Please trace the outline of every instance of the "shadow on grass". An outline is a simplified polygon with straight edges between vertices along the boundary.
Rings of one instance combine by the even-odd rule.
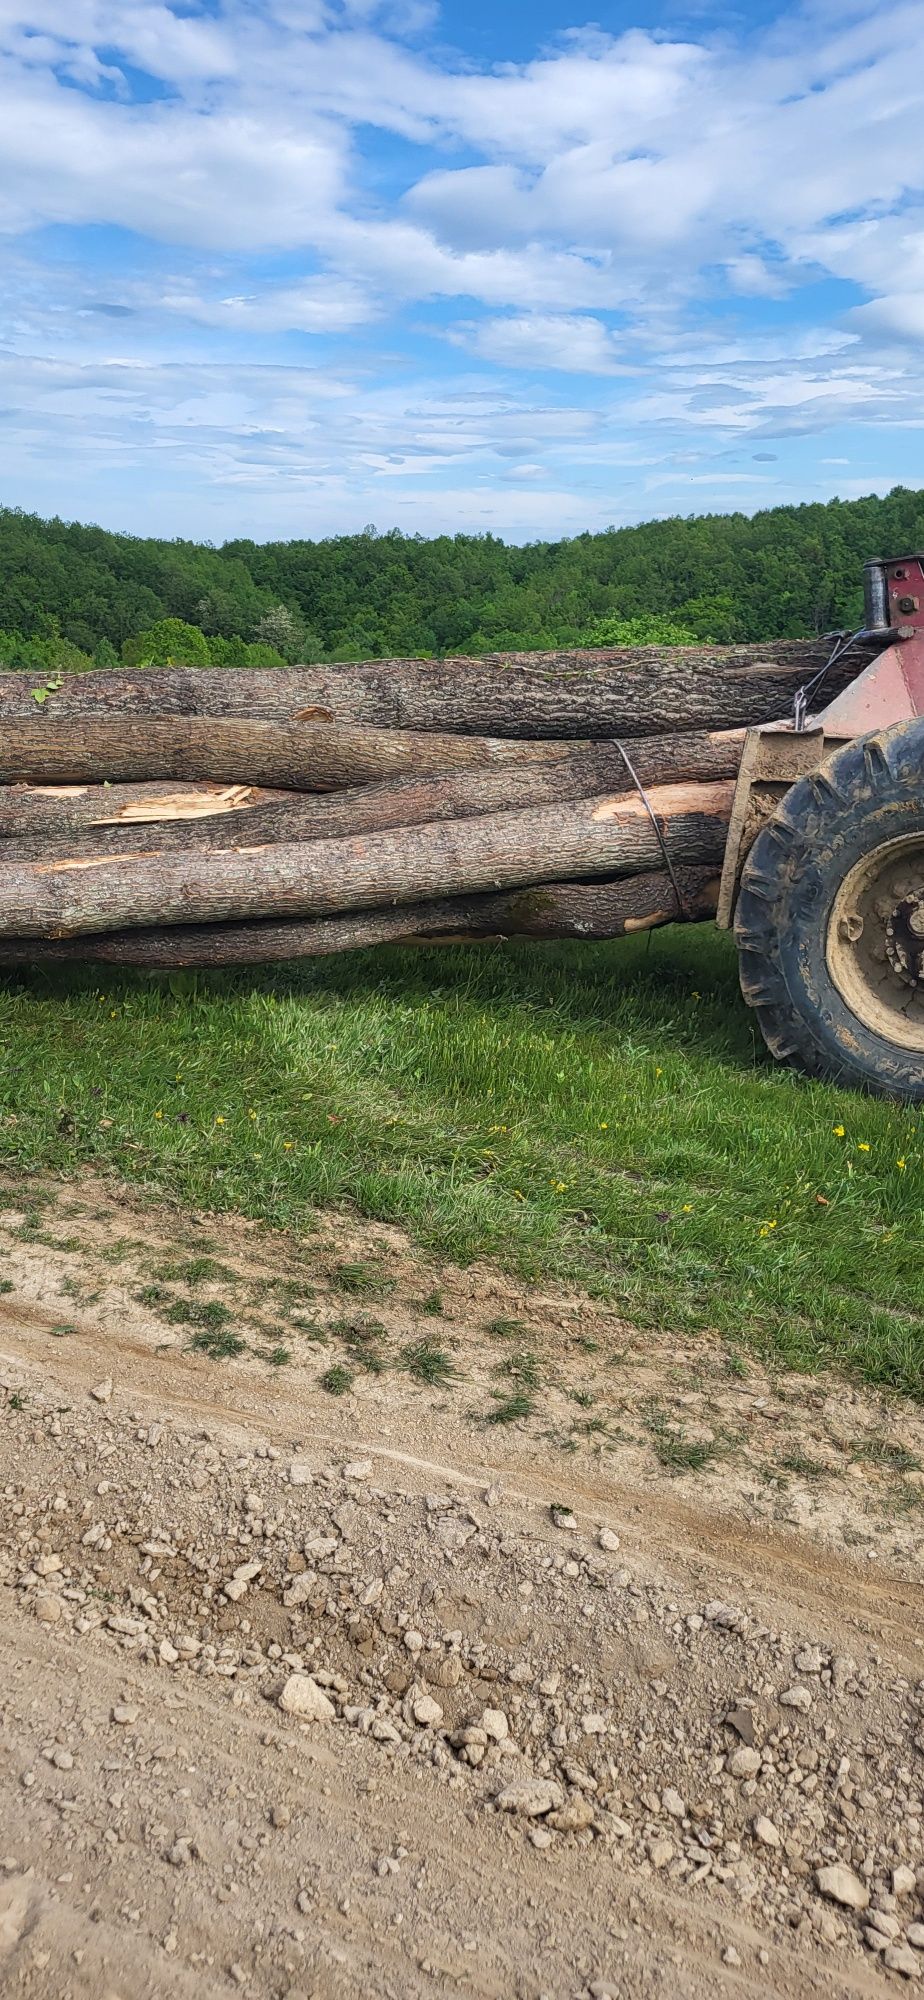
[[[184,1008],[260,993],[290,1000],[314,995],[358,999],[378,996],[423,1006],[481,1005],[500,1014],[534,1012],[548,1024],[618,1036],[629,1027],[637,1037],[641,1020],[652,1045],[666,1037],[688,1054],[698,1051],[734,1069],[751,1073],[757,1061],[771,1076],[775,1073],[739,990],[734,942],[710,925],[698,924],[603,943],[508,941],[446,946],[385,946],[274,965],[176,974],[90,964],[42,968],[0,975],[0,984],[44,998],[85,996],[102,988],[115,1004],[128,991],[159,991]]]

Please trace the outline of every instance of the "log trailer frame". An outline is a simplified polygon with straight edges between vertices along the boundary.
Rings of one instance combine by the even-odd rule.
[[[856,680],[819,713],[810,713],[812,698],[821,692],[824,671],[798,693],[791,720],[749,729],[739,769],[715,921],[736,934],[742,991],[775,1058],[881,1094],[924,1102],[924,554],[866,563],[864,569],[865,628],[835,639],[832,662],[857,642],[881,649]]]

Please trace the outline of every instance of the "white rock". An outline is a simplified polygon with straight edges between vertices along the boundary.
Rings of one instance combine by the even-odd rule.
[[[553,1835],[545,1827],[535,1827],[531,1829],[529,1837],[533,1846],[540,1851],[546,1850],[553,1845]]]
[[[782,1692],[778,1698],[781,1706],[793,1709],[800,1713],[805,1714],[810,1710],[812,1703],[812,1695],[807,1688],[797,1685]]]
[[[343,1465],[343,1477],[352,1480],[364,1480],[372,1474],[373,1468],[373,1461],[369,1458],[360,1458]]]
[[[8,1956],[14,1949],[23,1933],[28,1915],[32,1884],[27,1876],[15,1873],[0,1886],[0,1960]]]
[[[339,1546],[339,1538],[335,1536],[318,1536],[304,1543],[304,1555],[311,1561],[323,1561],[336,1552]]]
[[[780,1835],[774,1823],[766,1815],[759,1815],[753,1823],[753,1831],[756,1839],[762,1844],[768,1847],[775,1848],[780,1847]]]
[[[90,1389],[91,1396],[100,1403],[107,1403],[111,1400],[113,1389],[113,1377],[106,1377]]]
[[[816,1646],[804,1646],[795,1656],[795,1666],[800,1673],[820,1674],[825,1663],[822,1649]]]
[[[498,1810],[520,1814],[529,1817],[538,1817],[563,1805],[564,1793],[561,1786],[553,1780],[537,1778],[526,1778],[515,1781],[497,1794],[494,1802]]]
[[[254,1580],[263,1568],[262,1560],[251,1560],[236,1567],[233,1573],[234,1580],[241,1581],[246,1584]]]
[[[913,1950],[904,1944],[893,1944],[887,1946],[883,1956],[883,1962],[888,1969],[899,1973],[909,1979],[920,1978],[922,1963]]]
[[[924,1923],[914,1922],[908,1926],[906,1935],[908,1943],[918,1949],[924,1948]]]
[[[665,1867],[673,1858],[675,1851],[673,1842],[666,1838],[660,1838],[652,1841],[648,1849],[649,1857],[653,1867],[657,1869]]]
[[[673,1788],[669,1787],[661,1793],[661,1803],[662,1809],[674,1818],[683,1819],[686,1814],[686,1805],[679,1793]]]
[[[892,1892],[895,1896],[900,1898],[914,1893],[916,1888],[916,1872],[907,1865],[901,1864],[892,1869]]]
[[[317,1580],[313,1573],[303,1573],[296,1576],[288,1588],[283,1594],[283,1605],[288,1608],[297,1608],[308,1600],[317,1586]]]
[[[422,1650],[424,1642],[423,1635],[415,1628],[409,1627],[404,1631],[403,1642],[406,1649],[413,1654],[417,1654]]]
[[[509,1733],[509,1726],[506,1714],[498,1709],[487,1708],[483,1712],[481,1719],[481,1726],[489,1738],[498,1743],[504,1741]]]
[[[50,1593],[44,1592],[37,1596],[34,1604],[35,1614],[40,1622],[51,1624],[57,1623],[60,1619],[62,1611],[61,1601],[58,1597]]]
[[[614,1552],[620,1548],[620,1538],[609,1528],[605,1526],[600,1528],[597,1539],[600,1547],[607,1551]]]
[[[816,1883],[821,1894],[844,1907],[859,1910],[867,1910],[870,1900],[869,1887],[845,1864],[831,1864],[819,1868],[816,1872]]]
[[[287,1679],[278,1697],[278,1706],[286,1713],[294,1715],[303,1720],[318,1721],[327,1721],[335,1718],[336,1710],[326,1695],[310,1675],[294,1672]]]
[[[753,1776],[759,1771],[762,1759],[760,1751],[753,1747],[743,1746],[732,1753],[727,1760],[727,1767],[732,1777],[747,1778]]]
[[[137,1705],[130,1703],[119,1703],[112,1708],[111,1715],[113,1723],[123,1726],[128,1726],[137,1721],[140,1711]]]
[[[880,1933],[885,1943],[894,1941],[900,1936],[901,1926],[898,1920],[889,1913],[873,1909],[869,1913],[869,1922],[871,1927]]]
[[[177,1662],[179,1658],[179,1652],[168,1639],[164,1638],[160,1643],[158,1651],[161,1662],[165,1664],[171,1665]]]
[[[307,1461],[303,1459],[294,1459],[290,1464],[288,1470],[289,1483],[294,1486],[309,1486],[312,1482],[312,1471]]]
[[[605,1733],[607,1725],[605,1717],[595,1711],[582,1715],[582,1729],[586,1735],[601,1735]]]
[[[443,1719],[443,1710],[441,1706],[432,1696],[425,1694],[418,1697],[413,1703],[412,1712],[415,1721],[422,1727],[437,1727]]]

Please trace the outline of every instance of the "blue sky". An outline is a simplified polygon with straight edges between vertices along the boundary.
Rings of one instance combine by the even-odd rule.
[[[373,523],[426,533],[465,528],[527,541],[677,512],[743,509],[924,483],[924,81],[920,3],[671,8],[646,0],[588,15],[576,0],[437,5],[427,0],[0,0],[0,501],[143,532],[212,539],[331,534]]]

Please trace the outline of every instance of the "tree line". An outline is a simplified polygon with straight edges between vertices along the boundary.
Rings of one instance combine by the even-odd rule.
[[[369,527],[359,534],[271,543],[240,539],[220,545],[130,536],[0,508],[0,666],[62,672],[101,666],[182,663],[235,667],[402,656],[437,656],[601,644],[767,641],[857,625],[862,618],[862,562],[871,555],[899,555],[924,546],[924,491],[897,487],[886,495],[773,508],[750,516],[736,513],[671,518],[554,541],[512,545],[491,534],[425,537]]]

